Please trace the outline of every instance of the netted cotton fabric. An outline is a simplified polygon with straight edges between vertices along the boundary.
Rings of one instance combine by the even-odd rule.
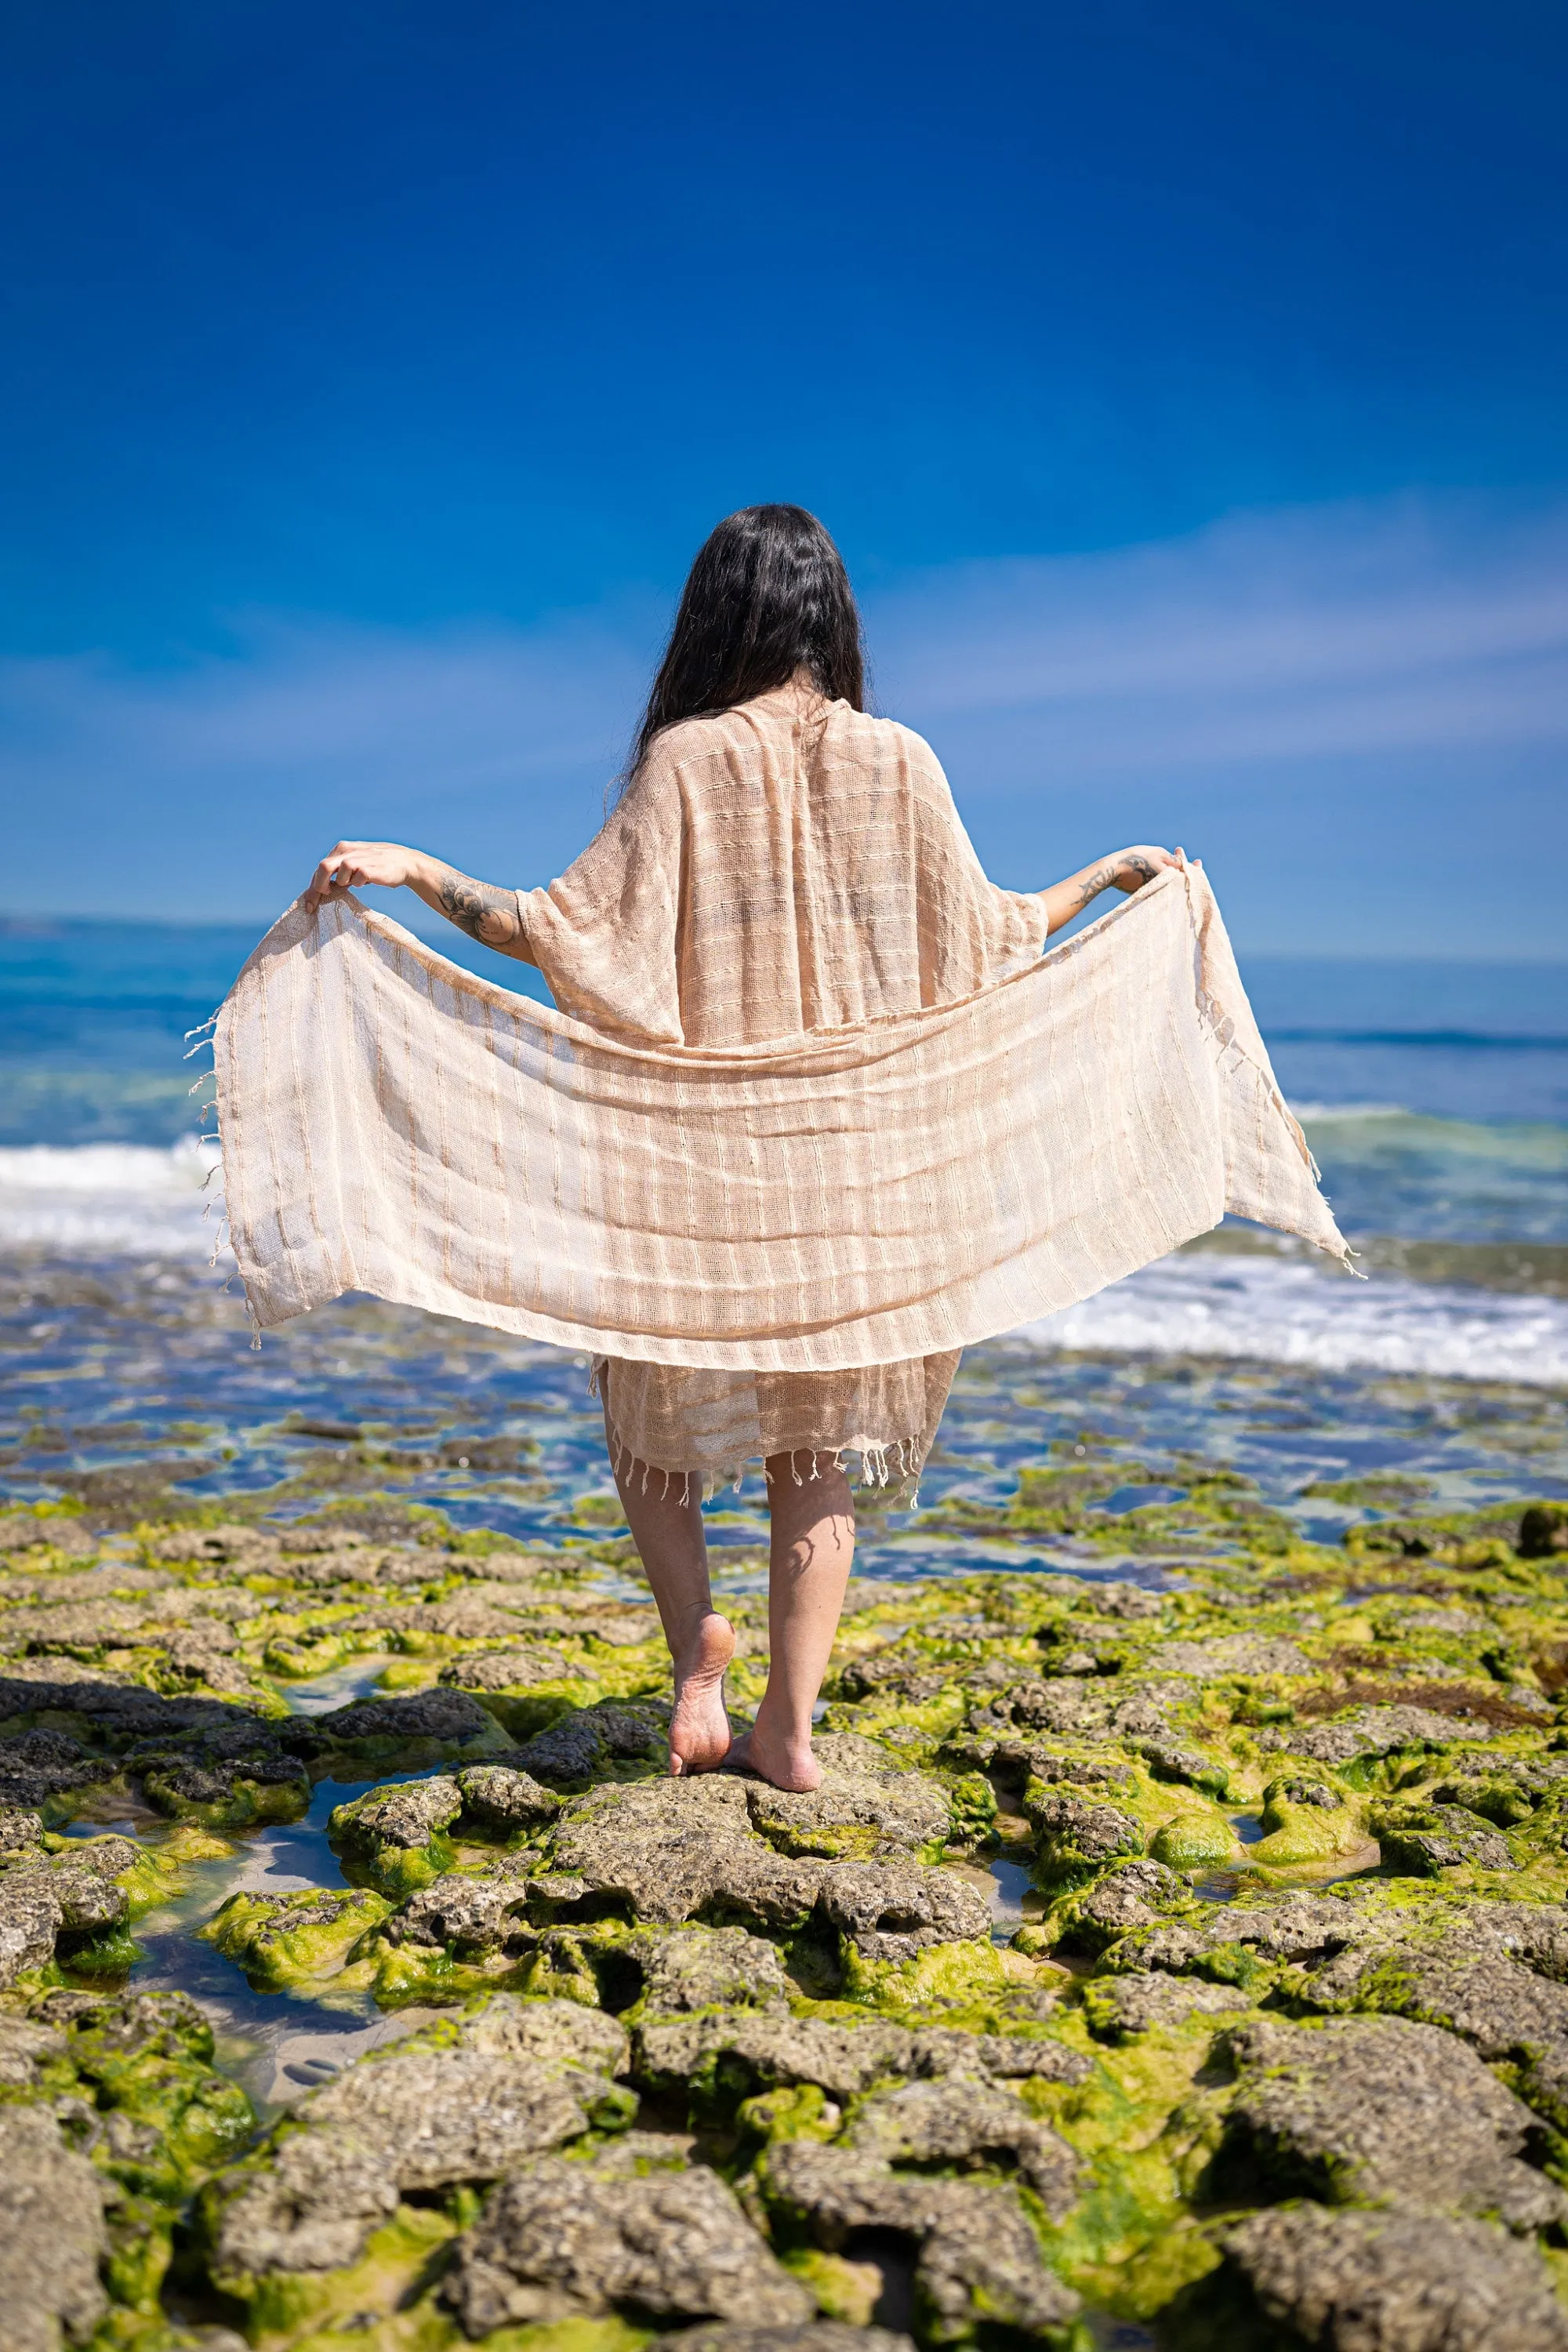
[[[1205,877],[1196,869],[1165,873],[1073,940],[1041,956],[1041,901],[996,890],[979,869],[932,755],[908,731],[786,690],[723,719],[675,729],[597,842],[552,890],[520,897],[530,943],[563,1008],[543,1007],[468,973],[354,900],[287,912],[252,955],[218,1017],[216,1063],[226,1212],[251,1309],[262,1327],[355,1289],[608,1358],[611,1419],[637,1458],[676,1470],[731,1467],[742,1423],[749,1450],[929,1442],[930,1398],[958,1349],[1073,1303],[1217,1223],[1226,1208],[1345,1255],[1300,1130],[1279,1093]]]
[[[529,948],[561,1010],[601,1033],[640,1044],[730,1047],[790,1039],[960,1000],[1036,962],[1047,937],[1043,898],[1000,889],[984,876],[933,751],[911,730],[789,685],[736,709],[666,730],[600,834],[559,881],[517,896]]]
[[[916,733],[792,683],[740,709],[672,728],[658,740],[617,811],[568,873],[547,888],[518,894],[528,945],[559,1006],[603,1032],[641,1041],[731,1046],[782,1040],[962,998],[1037,960],[1047,924],[1040,897],[1000,889],[983,872],[934,752]],[[752,1461],[799,1451],[857,1457],[868,1482],[910,1484],[929,1450],[957,1368],[957,1350],[825,1374],[713,1371],[625,1359],[595,1367],[614,1454],[646,1466],[692,1472],[710,1487]]]

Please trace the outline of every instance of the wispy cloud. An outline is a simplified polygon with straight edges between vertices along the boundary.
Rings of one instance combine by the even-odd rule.
[[[1046,838],[1051,794],[1070,793],[1114,813],[1152,777],[1184,776],[1184,807],[1204,783],[1247,779],[1262,804],[1279,774],[1411,773],[1431,761],[1480,777],[1505,754],[1538,759],[1568,742],[1568,507],[1415,499],[1235,517],[1177,542],[1081,556],[954,566],[911,578],[868,598],[867,615],[881,704],[931,736],[966,796],[1005,796]],[[560,869],[595,822],[627,739],[664,617],[647,600],[517,627],[473,624],[413,633],[266,615],[236,623],[229,652],[153,672],[133,672],[100,656],[0,664],[0,781],[7,811],[6,904],[254,915],[291,895],[304,857],[336,832],[402,832],[496,871],[530,877]]]
[[[1180,541],[1065,559],[973,565],[935,572],[881,597],[876,611],[879,669],[890,698],[933,732],[1005,740],[1032,765],[1105,777],[1163,765],[1202,765],[1568,740],[1568,505],[1519,516],[1479,501],[1409,501],[1238,516]]]

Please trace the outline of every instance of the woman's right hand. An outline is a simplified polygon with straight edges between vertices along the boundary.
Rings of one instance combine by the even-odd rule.
[[[422,874],[426,861],[421,853],[398,844],[341,840],[319,863],[303,896],[307,912],[313,913],[323,904],[341,898],[352,888],[370,885],[395,888],[411,884]]]

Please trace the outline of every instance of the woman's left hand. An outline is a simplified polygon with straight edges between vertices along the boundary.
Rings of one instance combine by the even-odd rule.
[[[1111,886],[1127,894],[1135,892],[1162,871],[1178,868],[1184,861],[1184,852],[1179,847],[1173,852],[1154,845],[1139,845],[1126,848],[1106,862],[1110,870],[1107,877]]]
[[[369,885],[390,887],[417,885],[429,861],[420,853],[397,843],[340,841],[319,863],[302,898],[307,912],[315,913],[321,904],[342,898],[349,889]]]

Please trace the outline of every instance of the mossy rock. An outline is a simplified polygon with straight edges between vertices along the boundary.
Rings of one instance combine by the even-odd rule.
[[[110,2131],[100,2158],[124,2188],[165,2206],[181,2207],[210,2172],[237,2156],[254,2133],[256,2118],[244,2089],[215,2068],[212,2029],[193,2000],[182,1993],[89,1995],[64,1990],[47,1997],[39,2006],[45,2022],[63,2028],[65,2053],[46,2076],[55,2097],[72,2092],[99,2114],[119,2114],[126,2121]]]
[[[330,1843],[344,1858],[345,1874],[395,1899],[416,1893],[454,1864],[456,1853],[445,1829],[459,1816],[463,1803],[457,1781],[439,1774],[425,1780],[382,1785],[334,1809],[327,1825]]]
[[[267,1990],[301,1992],[340,1971],[356,1945],[391,1914],[392,1906],[385,1896],[366,1887],[340,1891],[309,1889],[277,1896],[241,1892],[230,1897],[198,1936],[242,1969],[252,1985]]]
[[[1319,1783],[1330,1802],[1303,1801],[1292,1790],[1302,1790],[1309,1785],[1295,1781],[1285,1785],[1276,1781],[1267,1789],[1261,1821],[1266,1835],[1246,1851],[1250,1867],[1268,1869],[1306,1867],[1348,1857],[1368,1846],[1368,1835],[1360,1807],[1349,1802],[1342,1792]]]
[[[297,2275],[279,2270],[261,2279],[225,2277],[224,2289],[246,2306],[247,2327],[253,2339],[284,2338],[291,2347],[342,2345],[347,2329],[365,2341],[416,2352],[441,2352],[464,2341],[456,2326],[437,2306],[417,2306],[420,2287],[471,2214],[472,2200],[458,2192],[432,2206],[399,2206],[391,2221],[372,2234],[360,2258],[348,2267]],[[216,2234],[216,2197],[244,2184],[244,2174],[235,2174],[207,2191],[203,2200],[204,2236]]]
[[[1226,1817],[1216,1811],[1181,1811],[1166,1821],[1157,1831],[1148,1849],[1153,1859],[1176,1871],[1221,1867],[1237,1863],[1241,1850],[1234,1829]]]
[[[310,1808],[310,1785],[303,1768],[289,1779],[254,1779],[240,1773],[184,1765],[151,1769],[143,1775],[142,1785],[147,1801],[166,1817],[218,1830],[251,1828],[269,1824],[288,1824],[302,1819]]]

